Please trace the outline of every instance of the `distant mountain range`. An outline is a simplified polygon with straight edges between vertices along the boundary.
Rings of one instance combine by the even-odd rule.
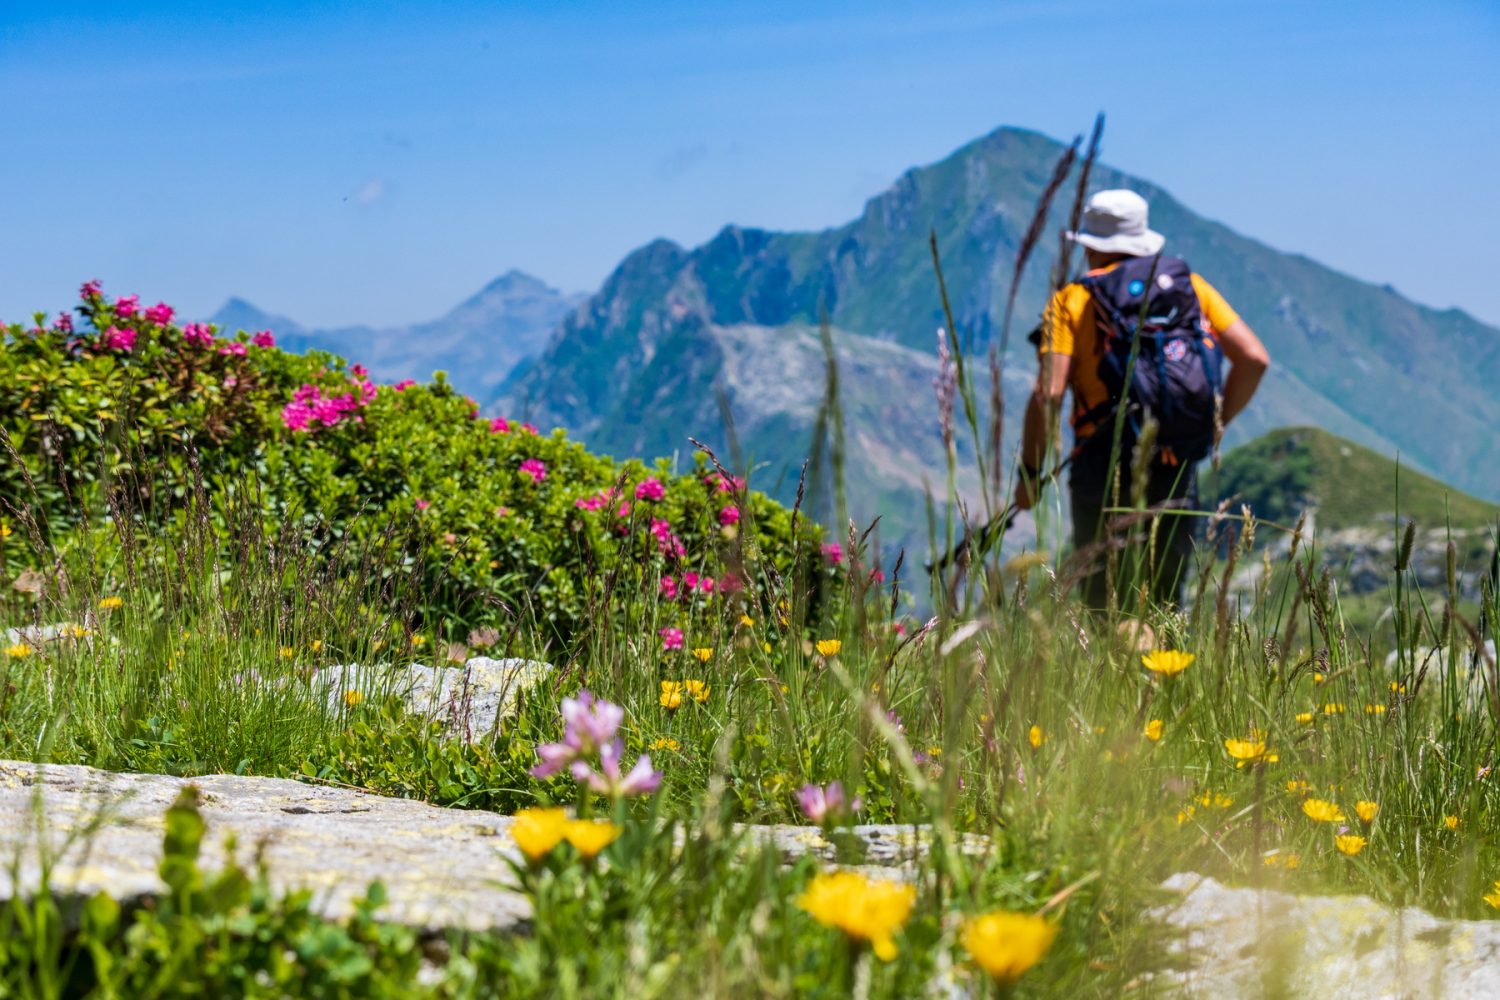
[[[852,514],[866,519],[880,512],[889,537],[926,538],[925,493],[942,494],[946,471],[933,391],[935,334],[943,319],[926,236],[935,229],[958,325],[980,355],[998,332],[1016,249],[1064,145],[1035,132],[1003,127],[929,166],[911,169],[845,226],[817,232],[788,233],[730,226],[696,249],[658,239],[627,256],[593,297],[568,297],[513,271],[439,321],[400,330],[305,331],[233,301],[214,318],[226,327],[270,325],[288,347],[317,346],[358,358],[383,378],[423,378],[439,367],[489,408],[567,428],[597,450],[617,455],[666,456],[689,450],[688,435],[726,448],[725,403],[761,486],[788,500],[809,447],[825,375],[815,326],[826,311],[840,360]],[[1480,497],[1500,500],[1500,332],[1457,310],[1434,310],[1296,255],[1282,253],[1195,213],[1157,186],[1104,165],[1096,165],[1090,187],[1129,187],[1151,200],[1153,227],[1168,235],[1167,252],[1182,255],[1217,286],[1270,347],[1274,367],[1254,404],[1231,429],[1231,445],[1281,426],[1314,425],[1417,467]],[[1040,312],[1068,199],[1061,197],[1021,287],[1004,386],[1007,444],[1012,444],[1035,360],[1022,337]],[[975,485],[970,475],[959,486],[971,496]]]
[[[269,314],[242,299],[232,298],[209,319],[225,330],[273,330],[279,346],[296,352],[319,348],[365,364],[376,378],[390,382],[406,379],[429,380],[437,369],[446,371],[458,387],[478,398],[492,398],[517,367],[536,358],[563,317],[587,298],[582,294],[564,294],[522,271],[511,270],[438,319],[402,327],[376,328],[357,326],[329,329],[309,329],[288,318]]]

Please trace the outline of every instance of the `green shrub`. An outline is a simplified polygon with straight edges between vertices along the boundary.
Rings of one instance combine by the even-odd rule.
[[[142,530],[160,529],[198,492],[222,519],[224,506],[253,503],[272,532],[295,526],[302,545],[334,558],[386,551],[377,573],[409,582],[418,614],[459,636],[477,625],[528,626],[537,643],[570,640],[609,603],[644,593],[654,599],[661,577],[693,573],[713,580],[716,592],[773,589],[792,571],[798,530],[802,551],[816,553],[816,528],[713,468],[700,453],[683,473],[595,456],[557,430],[548,435],[501,418],[487,419],[439,375],[433,383],[375,386],[361,367],[319,352],[293,356],[275,348],[268,333],[223,338],[203,324],[176,325],[164,304],[143,311],[131,296],[110,302],[92,282],[84,287],[76,323],[68,313],[52,324],[11,325],[0,339],[0,423],[15,460],[0,465],[0,570],[55,562],[57,544],[82,522],[117,529],[98,533],[96,559],[129,559],[116,540],[122,515],[138,520]]]

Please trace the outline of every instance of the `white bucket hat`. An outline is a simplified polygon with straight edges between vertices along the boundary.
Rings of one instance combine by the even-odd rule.
[[[1105,253],[1120,253],[1132,256],[1151,256],[1160,252],[1165,242],[1165,236],[1148,228],[1148,202],[1131,190],[1115,189],[1096,192],[1086,203],[1081,231],[1066,233],[1069,238],[1086,247]]]

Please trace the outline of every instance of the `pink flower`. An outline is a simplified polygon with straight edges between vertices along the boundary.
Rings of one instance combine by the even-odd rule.
[[[614,798],[647,794],[657,789],[662,779],[662,774],[654,770],[649,755],[642,754],[628,773],[621,774],[620,760],[623,753],[623,742],[617,739],[600,749],[600,770],[595,772],[580,761],[572,765],[575,779],[587,782],[591,790],[599,794],[606,794]]]
[[[677,596],[677,584],[674,578],[670,576],[664,576],[660,579],[659,586],[659,595],[668,600],[675,600]]]
[[[202,346],[212,346],[214,339],[212,332],[207,325],[199,323],[188,323],[183,328],[183,334],[184,340],[191,344],[198,344]]]
[[[530,478],[534,484],[538,484],[546,478],[546,468],[543,462],[534,458],[529,458],[520,464],[519,471]]]
[[[635,491],[635,498],[639,501],[659,501],[664,498],[665,490],[663,484],[653,477],[648,477],[639,484]]]
[[[509,422],[504,418],[498,417],[491,420],[489,426],[491,433],[504,434],[508,434],[511,428]]]
[[[71,314],[65,312],[60,314],[53,324],[52,329],[59,332],[68,333],[73,333],[74,329]]]
[[[596,511],[602,508],[607,501],[602,495],[597,494],[578,498],[575,501],[575,507],[582,510],[591,511]]]
[[[705,576],[700,579],[699,586],[700,591],[706,594],[712,594],[716,587],[715,580],[710,576]]]
[[[884,572],[878,568],[873,568],[868,575],[868,582],[879,583],[883,583],[886,578]]]
[[[683,574],[683,584],[689,591],[697,589],[700,577],[697,573],[689,571]]]
[[[822,544],[821,551],[823,556],[833,565],[838,565],[842,564],[844,557],[844,552],[840,543],[836,542]]]
[[[229,342],[220,347],[219,352],[222,355],[243,357],[247,355],[248,351],[247,345],[242,342],[235,341]]]
[[[736,574],[730,572],[721,577],[718,584],[720,592],[725,593],[732,593],[740,591],[744,589],[744,584]]]
[[[115,308],[116,314],[122,318],[128,319],[135,315],[138,310],[138,305],[139,299],[138,295],[133,295],[119,297],[115,304]]]
[[[658,631],[662,641],[662,650],[667,651],[677,650],[683,648],[684,642],[684,634],[680,628],[666,627]]]
[[[624,720],[624,709],[607,701],[596,701],[590,692],[584,688],[573,698],[563,698],[561,712],[565,726],[563,740],[557,743],[540,744],[536,749],[543,762],[531,770],[532,776],[540,778],[548,777],[572,765],[580,781],[586,779],[589,768],[579,759],[596,751],[605,754]]]
[[[622,500],[619,503],[616,513],[617,518],[623,519],[628,517],[632,509],[630,503]]]
[[[158,302],[157,304],[144,310],[144,317],[150,322],[159,326],[164,326],[170,323],[175,311],[172,307],[162,302]]]
[[[299,402],[293,402],[286,405],[281,412],[281,417],[284,427],[289,430],[296,432],[304,431],[308,429],[312,419],[312,410],[304,404]]]
[[[102,339],[103,346],[110,349],[123,352],[131,352],[138,335],[136,330],[128,328],[122,328],[111,326],[105,332]]]
[[[422,498],[417,498],[415,501],[416,509],[423,512],[431,506],[430,501]]]
[[[275,340],[274,336],[270,330],[262,330],[254,334],[251,339],[251,343],[258,348],[271,348],[275,346]],[[357,377],[362,378],[364,373],[357,364],[353,373]]]
[[[850,813],[858,812],[862,805],[861,800],[857,797],[851,801],[846,801],[844,789],[840,781],[834,781],[825,787],[809,784],[805,785],[798,793],[799,804],[808,819],[819,825],[838,821]]]
[[[704,477],[704,483],[722,493],[740,492],[745,489],[746,481],[741,477],[728,477],[716,471]]]
[[[521,429],[526,432],[534,435],[539,433],[538,428],[528,422],[521,423]]]
[[[97,279],[91,279],[83,284],[80,289],[79,295],[81,300],[92,300],[100,297],[102,293],[102,283]]]
[[[731,526],[737,523],[740,518],[740,513],[737,506],[731,504],[721,509],[719,513],[719,520],[722,526]]]
[[[401,392],[416,385],[415,379],[407,379],[396,383],[393,387],[394,391]]]

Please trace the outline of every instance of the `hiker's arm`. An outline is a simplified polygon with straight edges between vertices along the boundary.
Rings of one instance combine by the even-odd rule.
[[[1020,459],[1024,466],[1040,470],[1048,456],[1057,427],[1060,409],[1068,387],[1072,360],[1071,356],[1045,352],[1040,358],[1041,368],[1025,412]],[[1015,502],[1018,509],[1029,510],[1035,502],[1035,483],[1023,472],[1017,479]]]
[[[1250,401],[1269,365],[1269,355],[1263,343],[1243,320],[1237,319],[1218,335],[1224,353],[1230,364],[1230,370],[1225,380],[1223,392],[1222,423],[1227,426]]]

